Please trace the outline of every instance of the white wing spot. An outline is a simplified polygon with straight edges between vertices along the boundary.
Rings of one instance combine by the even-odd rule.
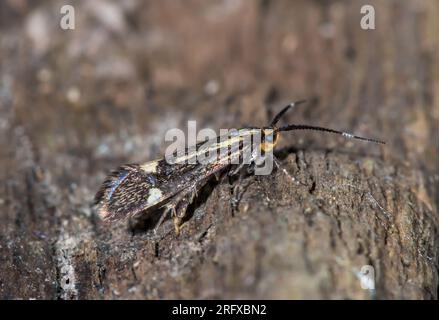
[[[149,197],[148,195],[147,203],[150,204],[158,202],[162,197],[163,194],[162,193],[160,189],[156,188],[151,188],[149,192]]]
[[[349,138],[353,138],[354,136],[353,135],[349,133],[344,132],[341,134],[345,137]]]
[[[146,163],[141,166],[141,169],[147,173],[155,173],[157,171],[158,161],[151,161]]]

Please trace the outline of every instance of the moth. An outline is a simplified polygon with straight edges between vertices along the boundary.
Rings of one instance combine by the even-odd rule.
[[[245,166],[250,167],[255,165],[258,152],[263,154],[273,150],[282,132],[298,130],[311,130],[341,135],[347,138],[351,138],[380,144],[384,144],[384,141],[362,137],[345,132],[318,126],[289,124],[284,126],[277,126],[278,122],[287,111],[306,101],[302,100],[288,105],[275,115],[271,122],[266,127],[250,127],[239,129],[236,133],[225,138],[221,136],[210,144],[200,143],[191,149],[187,148],[185,152],[171,163],[164,158],[151,161],[141,164],[129,164],[123,165],[109,174],[101,186],[95,197],[95,203],[99,215],[103,220],[112,222],[136,218],[142,215],[149,217],[162,209],[162,214],[156,226],[161,224],[167,215],[171,214],[176,233],[179,234],[187,213],[188,206],[193,202],[201,188],[214,176],[218,177],[222,174],[226,173],[231,176],[235,175]],[[225,147],[228,152],[218,152],[219,156],[208,163],[188,161],[208,152],[224,151]],[[254,150],[245,142],[249,139],[260,141]],[[238,163],[244,154],[249,154],[248,162]],[[279,163],[274,159],[278,168]]]

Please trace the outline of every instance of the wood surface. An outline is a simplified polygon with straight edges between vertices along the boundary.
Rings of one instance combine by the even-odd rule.
[[[164,299],[176,298],[363,299],[438,299],[439,113],[439,1],[367,1],[376,11],[376,30],[360,29],[362,1],[188,1],[75,1],[76,30],[62,30],[59,26],[61,1],[1,1],[0,13],[0,299]],[[269,176],[247,176],[237,211],[232,214],[230,185],[224,182],[208,186],[193,207],[193,214],[177,238],[170,219],[155,233],[146,225],[132,230],[125,224],[103,225],[90,204],[107,172],[124,163],[137,163],[161,157],[166,149],[164,135],[169,128],[186,129],[188,120],[197,120],[197,128],[237,128],[249,125],[267,125],[269,117],[289,102],[305,98],[311,101],[284,118],[283,123],[320,125],[386,140],[383,146],[314,133],[296,132],[284,134],[276,153],[286,170],[298,181],[294,183],[280,170]],[[361,289],[360,272],[365,264],[375,269],[375,290]]]

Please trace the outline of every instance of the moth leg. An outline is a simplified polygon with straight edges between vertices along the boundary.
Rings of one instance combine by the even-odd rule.
[[[230,198],[231,208],[231,213],[232,217],[234,216],[236,207],[235,202],[235,197],[234,190],[235,192],[235,187],[233,183],[232,176],[231,174],[227,174],[226,176],[228,181],[229,187]]]
[[[165,205],[161,216],[154,229],[154,232],[157,233],[157,231],[168,215],[169,213],[171,217],[174,217],[176,214],[177,207],[179,203],[186,195],[186,193],[182,194],[178,194]]]
[[[232,181],[231,180],[229,175],[229,180],[231,197],[231,201],[232,217],[238,210],[238,206],[243,194],[245,190],[250,185],[251,181],[250,181],[244,185],[243,180],[245,176],[249,171],[252,166],[250,164],[245,171],[241,169],[239,176],[238,175],[238,180],[234,185]]]
[[[246,164],[247,163],[243,162],[241,163],[234,169],[227,174],[230,176],[232,176],[236,174],[241,171],[241,170]]]
[[[202,184],[198,185],[195,185],[187,192],[177,198],[173,199],[169,205],[171,209],[171,214],[173,219],[175,231],[178,236],[182,227],[186,223],[185,218],[187,215],[187,210],[189,206],[194,200],[197,196]]]
[[[175,211],[175,207],[169,206],[167,206],[163,211],[161,216],[154,229],[154,233],[156,234],[159,228],[162,224],[168,214],[172,214],[170,215],[173,216],[173,211]]]
[[[254,174],[255,170],[255,163],[253,162],[248,166],[247,167],[247,173],[250,174]]]
[[[215,172],[214,175],[216,179],[216,181],[220,181],[222,180],[222,176],[221,172]]]
[[[183,198],[177,205],[174,212],[173,213],[173,219],[175,231],[177,235],[177,237],[180,233],[180,231],[185,224],[186,223],[184,219],[187,213],[187,209],[190,203],[188,198],[192,196],[193,195],[187,195],[189,196]]]

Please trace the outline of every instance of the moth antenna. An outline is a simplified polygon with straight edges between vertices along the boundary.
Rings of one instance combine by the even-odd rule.
[[[289,109],[294,107],[298,105],[306,102],[306,100],[301,100],[291,103],[285,107],[278,113],[277,113],[273,119],[270,124],[271,127],[277,124],[277,123],[280,119]]]
[[[293,125],[287,125],[278,129],[278,131],[282,131],[303,130],[309,130],[326,132],[341,135],[347,138],[351,138],[380,144],[385,144],[385,142],[380,140],[358,136],[350,133],[340,131],[328,128],[315,126],[305,125],[295,125],[291,124]]]

